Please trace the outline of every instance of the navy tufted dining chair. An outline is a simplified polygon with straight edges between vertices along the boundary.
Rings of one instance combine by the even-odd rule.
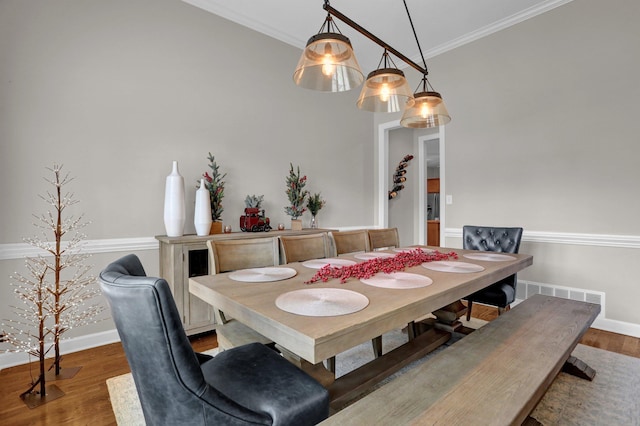
[[[467,225],[463,227],[463,249],[494,252],[511,253],[518,253],[523,232],[523,228],[515,227],[508,228],[501,227],[471,226]],[[498,307],[498,313],[501,314],[515,299],[517,276],[514,274],[464,298],[468,301],[467,312],[467,321],[470,320],[473,302],[481,303]]]

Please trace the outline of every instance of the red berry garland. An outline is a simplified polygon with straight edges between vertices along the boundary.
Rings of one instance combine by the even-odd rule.
[[[349,278],[365,279],[371,277],[379,272],[388,273],[405,270],[405,268],[419,265],[426,262],[439,261],[459,258],[456,252],[442,253],[438,251],[430,252],[426,252],[419,248],[415,248],[417,249],[399,253],[392,257],[375,258],[370,260],[352,265],[340,267],[333,267],[329,264],[324,266],[309,280],[304,284],[311,284],[319,281],[326,282],[330,279],[335,278],[339,278],[341,283],[345,283]]]

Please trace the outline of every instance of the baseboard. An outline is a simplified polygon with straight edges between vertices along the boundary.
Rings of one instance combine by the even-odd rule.
[[[120,340],[117,330],[113,329],[102,332],[61,340],[61,351],[63,354],[76,352],[112,343],[119,342]],[[20,353],[8,353],[0,354],[0,370],[18,365],[26,364],[38,360],[22,352]],[[53,357],[46,357],[48,359]]]
[[[61,348],[63,353],[71,353],[104,345],[121,341],[116,329],[70,339],[64,340]],[[592,327],[598,329],[619,334],[627,335],[633,337],[640,338],[640,325],[598,317],[592,325]],[[14,366],[28,363],[35,360],[29,359],[28,355],[21,353],[8,353],[6,354],[0,354],[0,370]],[[512,304],[512,308],[522,301],[522,299],[518,299]]]

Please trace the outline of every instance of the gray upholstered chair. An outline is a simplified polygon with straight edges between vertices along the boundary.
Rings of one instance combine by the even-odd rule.
[[[463,249],[495,252],[514,253],[518,253],[523,232],[523,228],[515,227],[508,228],[500,227],[470,226],[468,225],[463,227]],[[467,310],[467,321],[470,320],[473,302],[476,302],[498,307],[498,313],[500,314],[515,300],[515,296],[517,280],[517,275],[514,274],[464,298],[468,301]]]
[[[140,400],[146,423],[150,425],[204,425],[213,424],[236,425],[258,424],[277,425],[313,425],[327,418],[329,410],[329,393],[315,380],[264,345],[255,343],[227,350],[213,357],[195,353],[184,331],[173,297],[166,280],[147,276],[136,255],[128,255],[108,265],[100,274],[100,286],[108,302],[129,363]]]

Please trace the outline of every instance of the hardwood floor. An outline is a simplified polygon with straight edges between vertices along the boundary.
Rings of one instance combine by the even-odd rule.
[[[38,407],[30,409],[20,400],[19,395],[29,387],[32,374],[37,374],[37,366],[32,362],[32,373],[27,365],[17,366],[0,371],[0,424],[5,425],[84,425],[91,424],[92,426],[115,425],[115,418],[112,411],[105,380],[130,371],[120,343],[115,343],[75,353],[64,355],[62,362],[63,368],[82,366],[81,370],[71,379],[49,382],[56,385],[66,394],[62,397]],[[606,350],[640,358],[640,339],[594,329],[590,329],[580,343]],[[215,334],[195,336],[191,340],[195,351],[202,351],[216,347],[217,343]],[[480,305],[474,305],[473,316],[485,320],[491,320],[497,317],[497,310]]]

